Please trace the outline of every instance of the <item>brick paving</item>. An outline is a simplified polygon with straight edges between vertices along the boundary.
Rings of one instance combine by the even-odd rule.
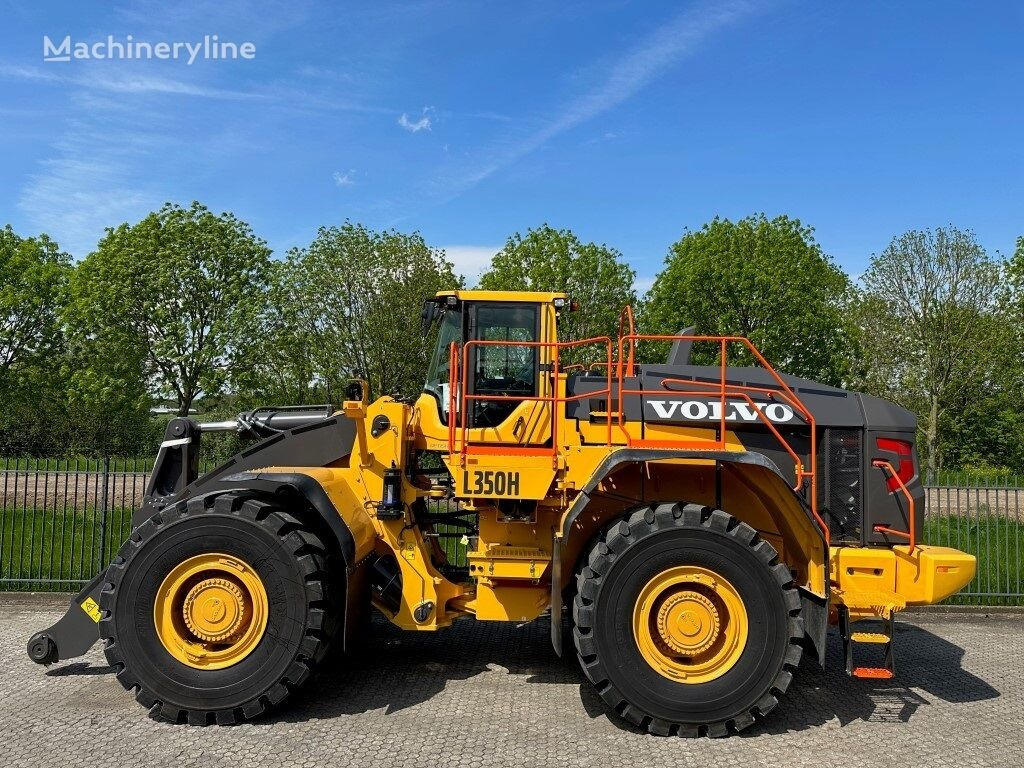
[[[153,720],[117,683],[97,645],[86,657],[43,668],[30,663],[23,649],[28,636],[61,615],[54,603],[0,597],[0,653],[7,672],[0,682],[0,764],[7,766],[182,766],[387,766],[485,768],[505,766],[796,766],[886,766],[895,765],[1020,766],[1024,761],[1024,615],[913,614],[903,617],[897,639],[898,678],[893,681],[851,681],[839,670],[839,638],[831,636],[827,672],[805,661],[780,706],[765,721],[722,741],[666,739],[643,734],[609,713],[570,660],[560,661],[550,651],[546,621],[520,626],[464,621],[441,633],[406,634],[375,621],[367,651],[328,670],[281,709],[262,721],[231,727],[188,727]]]

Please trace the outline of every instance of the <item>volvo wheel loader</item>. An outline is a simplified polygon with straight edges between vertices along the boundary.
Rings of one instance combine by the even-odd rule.
[[[370,403],[366,382],[353,380],[340,407],[256,410],[228,422],[203,424],[185,416],[170,421],[130,536],[108,567],[76,596],[63,619],[29,639],[29,657],[45,664],[81,655],[98,639],[124,687],[157,716],[194,724],[233,723],[263,714],[308,680],[331,649],[348,649],[359,639],[371,607],[405,630],[433,632],[462,619],[523,622],[549,616],[555,654],[570,649],[609,709],[655,735],[720,736],[745,728],[770,712],[787,689],[805,652],[824,665],[827,627],[838,624],[848,675],[884,679],[893,675],[893,616],[906,606],[936,603],[969,583],[977,563],[968,553],[919,543],[925,508],[913,414],[884,400],[777,373],[746,338],[636,334],[628,307],[617,338],[559,341],[559,317],[574,309],[564,293],[455,291],[438,294],[423,308],[424,332],[440,326],[423,393],[412,403],[385,396]],[[206,475],[197,471],[202,434],[219,428],[250,436],[251,446]],[[449,562],[438,536],[455,524],[464,532],[465,563]],[[664,364],[637,364],[645,349],[661,346]],[[691,364],[694,345],[712,365]]]

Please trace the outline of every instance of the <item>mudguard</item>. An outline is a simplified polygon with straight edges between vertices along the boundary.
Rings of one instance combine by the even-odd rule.
[[[613,452],[602,462],[567,510],[560,529],[553,541],[553,561],[561,565],[561,545],[572,529],[573,524],[583,512],[590,500],[590,496],[601,480],[617,467],[629,463],[691,457],[759,466],[772,472],[789,485],[787,478],[774,462],[763,454],[752,451],[687,451],[641,448],[628,448]],[[827,628],[828,601],[801,588],[802,609],[806,612],[805,641],[813,650],[820,663],[824,663]],[[554,618],[561,615],[563,585],[559,582],[560,568],[553,568],[551,591],[551,642],[556,655],[562,656],[563,638],[561,621]],[[793,493],[810,522],[815,523],[809,506],[800,494]],[[825,548],[824,537],[820,540]]]

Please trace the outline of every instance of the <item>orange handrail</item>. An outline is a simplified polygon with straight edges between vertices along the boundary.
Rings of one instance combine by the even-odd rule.
[[[624,321],[628,322],[628,336],[633,337],[635,333],[634,314],[631,305],[627,304],[620,313],[619,320],[618,335],[620,339],[623,337]],[[628,369],[627,376],[634,376],[634,361],[635,343],[629,347],[627,365]],[[617,368],[621,379],[623,362],[621,344],[620,345]]]
[[[908,554],[912,554],[916,546],[915,513],[915,504],[911,493],[892,465],[888,460],[877,459],[872,461],[872,465],[882,469],[890,474],[896,481],[899,488],[908,501],[909,532],[897,530],[884,525],[876,525],[872,527],[874,532],[898,536],[909,540]]]
[[[830,538],[828,526],[819,513],[817,487],[817,430],[814,416],[793,390],[746,337],[734,336],[658,335],[638,334],[634,331],[632,309],[627,306],[620,315],[620,332],[628,327],[629,333],[620,333],[614,358],[611,338],[606,336],[567,342],[545,341],[469,340],[460,347],[454,343],[450,346],[449,426],[448,453],[461,453],[460,462],[465,463],[467,453],[494,451],[550,455],[557,463],[558,445],[558,405],[595,397],[607,397],[607,444],[612,446],[612,398],[617,386],[619,401],[616,423],[629,446],[658,447],[686,450],[728,450],[726,408],[728,401],[738,399],[747,403],[794,462],[795,490],[799,491],[809,479],[809,508],[815,522],[821,530],[827,547]],[[679,394],[718,399],[719,406],[719,427],[716,441],[689,439],[667,440],[648,440],[633,437],[625,427],[625,397],[651,395],[652,390],[626,389],[626,379],[635,375],[635,347],[637,341],[678,341],[714,342],[720,347],[719,382],[666,378],[661,381],[663,389]],[[536,396],[480,394],[468,394],[472,348],[484,346],[512,346],[551,349],[553,361],[550,393]],[[495,447],[469,441],[469,404],[475,401],[541,402],[551,405],[551,447],[516,445]],[[591,368],[606,366],[605,385],[602,389],[568,397],[560,389],[560,350],[589,344],[605,344],[607,361],[591,363]],[[787,405],[800,415],[810,431],[807,465],[768,416],[759,408],[751,395],[775,399]],[[746,347],[760,366],[770,374],[779,389],[727,383],[727,350],[729,344],[740,344]],[[671,389],[673,384],[687,389]]]
[[[607,377],[607,385],[602,389],[571,396],[559,395],[559,358],[561,349],[577,347],[589,344],[604,344],[606,349],[606,365],[610,371],[613,364],[611,338],[606,336],[564,342],[518,341],[473,339],[463,344],[461,358],[462,367],[460,380],[461,386],[458,398],[464,407],[458,413],[459,440],[456,441],[456,404],[450,387],[449,423],[449,453],[454,453],[457,442],[461,444],[460,464],[464,462],[471,445],[468,438],[469,426],[465,405],[473,401],[494,401],[539,402],[551,404],[551,448],[543,450],[557,460],[557,409],[558,405],[603,395],[611,401],[611,375]],[[506,346],[540,348],[549,348],[553,350],[551,394],[534,396],[516,395],[468,394],[468,378],[470,366],[470,349],[480,346]],[[453,342],[450,352],[450,381],[455,381],[459,355]],[[535,450],[522,446],[518,447],[513,446],[501,450]],[[611,421],[609,417],[607,441],[611,445]],[[482,452],[481,446],[476,446],[475,450]]]
[[[798,457],[795,462],[795,478],[798,490],[803,479],[810,479],[810,511],[828,546],[830,539],[829,529],[818,509],[817,476],[817,447],[816,424],[812,413],[805,407],[792,389],[747,337],[727,336],[641,334],[631,334],[619,338],[618,357],[622,359],[626,341],[632,349],[638,341],[669,341],[714,342],[720,346],[720,378],[718,383],[687,381],[689,385],[714,387],[719,397],[720,411],[718,438],[713,445],[718,450],[726,450],[726,404],[728,393],[732,392],[731,396],[740,397],[744,391],[767,393],[771,396],[780,396],[800,414],[809,427],[810,436],[808,461],[810,468],[806,472]],[[727,367],[726,351],[728,345],[734,343],[742,344],[748,349],[762,368],[766,370],[780,387],[779,392],[741,385],[728,386],[726,381]],[[642,396],[651,392],[642,390],[626,390],[621,365],[619,371],[619,395],[624,399],[626,395]],[[790,446],[773,425],[768,426],[790,456],[795,455]],[[648,444],[652,441],[635,441],[626,436],[629,445]],[[624,431],[624,409],[620,409],[619,424]],[[697,447],[688,445],[686,441],[679,441],[679,447]]]

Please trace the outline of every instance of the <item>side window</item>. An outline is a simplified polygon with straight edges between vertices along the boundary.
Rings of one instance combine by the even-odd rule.
[[[537,370],[538,350],[537,346],[518,346],[510,344],[492,345],[477,345],[473,354],[473,394],[480,395],[492,394],[501,397],[529,397],[537,394]],[[473,338],[486,341],[535,342],[538,336],[538,309],[536,305],[494,304],[476,306]],[[476,427],[494,426],[502,422],[522,402],[511,400],[476,400],[473,409],[473,422]]]
[[[446,310],[443,315],[439,330],[434,353],[428,371],[424,390],[437,396],[439,401],[442,421],[447,424],[449,403],[450,383],[450,363],[449,358],[450,344],[462,342],[462,312],[454,310]]]

